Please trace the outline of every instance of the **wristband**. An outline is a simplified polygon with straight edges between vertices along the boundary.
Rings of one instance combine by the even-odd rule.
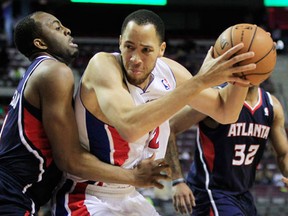
[[[183,178],[177,178],[179,179],[172,180],[172,186],[174,186],[180,183],[185,183],[185,179]]]

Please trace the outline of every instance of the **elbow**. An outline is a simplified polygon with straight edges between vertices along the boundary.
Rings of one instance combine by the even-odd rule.
[[[116,128],[116,129],[121,137],[121,138],[130,143],[132,143],[139,139],[140,138],[146,134],[142,132],[140,128],[133,127],[132,125],[128,127],[126,127]]]
[[[54,159],[55,163],[59,170],[61,170],[63,172],[70,172],[69,168],[68,163],[65,163],[64,160],[58,160]]]
[[[226,120],[223,124],[230,124],[234,123],[238,120],[239,116],[233,116],[235,117],[231,117],[227,119]]]
[[[72,175],[79,176],[77,177],[85,178],[85,171],[84,173],[85,168],[81,162],[77,163],[75,163],[76,160],[74,159],[75,160],[70,160],[65,163],[59,163],[59,166],[57,163],[58,168],[63,172],[66,172]],[[78,161],[79,161],[79,157],[77,160]]]
[[[132,143],[141,138],[141,136],[140,136],[135,133],[127,132],[123,132],[125,133],[121,133],[120,135],[123,139],[129,143]]]
[[[239,116],[240,115],[229,115],[231,114],[227,115],[225,113],[222,117],[215,119],[214,120],[221,124],[230,124],[234,123],[238,120]]]
[[[125,119],[123,116],[117,121],[113,122],[114,127],[122,139],[130,143],[132,143],[136,141],[146,134],[150,131],[148,127],[140,122],[138,118],[137,119],[133,118],[128,118],[127,115]]]
[[[70,153],[71,154],[64,154],[54,158],[55,163],[58,168],[59,169],[63,172],[65,172],[69,173],[73,175],[77,175],[78,176],[81,170],[81,163],[75,163],[75,161],[78,161],[81,156],[82,155],[77,155],[77,157],[74,153],[74,155]],[[80,168],[79,166],[80,164]]]
[[[229,122],[225,124],[227,124],[236,123],[234,122],[238,121],[240,115],[240,111],[239,113],[232,115],[230,115],[230,116],[227,121]]]

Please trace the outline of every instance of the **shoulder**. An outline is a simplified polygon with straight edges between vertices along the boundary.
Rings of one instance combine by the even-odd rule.
[[[46,101],[51,104],[56,101],[56,98],[58,98],[58,101],[64,101],[65,98],[70,98],[71,94],[73,95],[74,89],[74,75],[70,67],[65,64],[54,59],[47,59],[40,63],[34,71],[27,83],[25,90],[25,96],[29,101],[33,105],[40,108],[41,106],[40,104]]]
[[[38,85],[42,88],[52,88],[62,86],[69,86],[74,85],[74,76],[71,68],[65,64],[61,62],[51,59],[43,61],[40,66],[39,65],[35,71],[35,78],[37,79]]]
[[[90,72],[94,74],[96,73],[99,75],[104,75],[103,72],[104,71],[107,73],[105,74],[109,73],[110,70],[114,70],[117,69],[117,70],[121,69],[121,59],[120,54],[103,52],[98,52],[100,53],[97,53],[90,59],[88,64],[85,70],[85,74]]]
[[[172,71],[176,79],[177,85],[178,85],[183,82],[191,78],[192,76],[191,74],[184,66],[177,62],[169,58],[163,57],[159,58],[168,65]]]
[[[89,82],[101,84],[106,83],[111,83],[116,80],[121,82],[122,84],[123,76],[122,67],[120,54],[119,53],[115,53],[99,52],[94,55],[90,60],[83,74],[82,81],[82,82],[89,83]]]
[[[277,117],[284,118],[284,112],[283,107],[281,103],[278,98],[274,95],[268,92],[267,93],[269,96],[271,101],[272,101],[271,105],[272,103],[274,114],[274,118]]]
[[[119,53],[113,53],[103,52],[99,52],[97,53],[90,59],[89,64],[94,64],[98,63],[98,62],[102,64],[107,62],[108,63],[112,63],[110,62],[117,64],[115,63],[119,63],[120,55]]]
[[[177,72],[179,70],[187,70],[185,67],[176,61],[166,57],[160,57],[162,58],[158,58],[167,64],[170,68],[175,70]]]
[[[280,106],[278,105],[282,106],[278,98],[274,95],[262,88],[259,89],[262,91],[262,95],[266,95],[266,96],[270,102],[271,105],[274,106]]]
[[[39,72],[40,72],[43,78],[49,78],[50,76],[54,76],[71,75],[72,71],[72,69],[64,63],[61,62],[53,59],[49,59],[44,61],[43,61],[39,67],[37,69],[39,74]],[[54,78],[56,78],[55,76]]]
[[[271,98],[273,102],[274,110],[276,106],[276,108],[280,108],[283,109],[282,105],[278,98],[274,95],[270,94]]]

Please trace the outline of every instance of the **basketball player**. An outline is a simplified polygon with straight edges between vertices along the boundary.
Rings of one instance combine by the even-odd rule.
[[[193,215],[202,216],[212,215],[227,216],[239,215],[248,216],[257,216],[257,211],[250,190],[254,182],[256,169],[262,157],[269,138],[276,153],[277,161],[282,174],[287,177],[288,175],[288,146],[287,137],[284,126],[285,119],[282,106],[276,97],[272,95],[268,92],[257,86],[250,87],[238,120],[234,123],[224,125],[219,123],[203,114],[188,108],[183,112],[176,115],[171,121],[171,133],[166,157],[172,169],[172,179],[173,203],[176,210],[184,214],[191,213],[193,208]],[[176,139],[175,135],[191,127],[194,124],[198,124],[194,160],[189,171],[187,179],[184,180],[178,158]]]
[[[36,215],[40,206],[44,204],[50,199],[52,192],[61,179],[62,173],[59,169],[88,179],[131,184],[140,187],[164,187],[157,181],[162,179],[166,180],[170,177],[160,171],[166,171],[167,167],[163,159],[154,160],[155,156],[143,161],[133,169],[128,170],[101,162],[80,145],[72,101],[74,89],[74,78],[71,70],[67,65],[78,55],[78,47],[73,41],[70,30],[61,24],[59,20],[51,14],[43,12],[35,12],[21,20],[15,29],[15,44],[19,51],[32,61],[19,84],[15,92],[12,100],[0,134],[0,215]],[[102,166],[98,167],[99,162]]]
[[[123,22],[119,44],[121,53],[109,53],[99,52],[92,57],[82,77],[75,99],[75,109],[80,139],[84,146],[98,158],[108,164],[130,169],[155,152],[157,158],[164,158],[169,134],[169,118],[186,105],[190,105],[217,119],[228,122],[236,120],[247,92],[248,88],[230,85],[220,91],[209,88],[224,81],[240,82],[247,86],[247,81],[234,77],[233,72],[253,69],[255,65],[236,66],[235,63],[251,57],[253,53],[233,56],[244,46],[239,44],[217,59],[211,58],[212,47],[209,51],[201,69],[197,76],[192,77],[189,71],[175,61],[163,57],[166,46],[164,39],[164,24],[160,17],[151,11],[140,9],[127,16]],[[132,186],[128,184],[111,184],[101,180],[97,181],[85,180],[73,175],[69,175],[61,188],[55,196],[56,202],[53,210],[56,215],[100,215],[133,215],[154,216],[158,214],[152,205]],[[235,97],[240,99],[235,101]]]

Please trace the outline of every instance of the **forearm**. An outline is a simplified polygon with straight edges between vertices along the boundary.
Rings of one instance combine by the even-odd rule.
[[[190,106],[199,111],[212,118],[216,121],[222,124],[226,124],[234,122],[238,119],[239,114],[243,106],[243,105],[248,89],[249,88],[237,86],[229,85],[224,88],[219,90],[220,89],[214,89],[212,88],[206,89],[199,94],[199,96],[194,99]]]
[[[134,180],[130,170],[125,170],[120,167],[107,164],[101,161],[81,146],[79,139],[77,127],[72,108],[67,110],[64,115],[54,115],[54,118],[48,119],[50,120],[45,120],[45,130],[49,138],[50,142],[52,146],[52,152],[54,160],[59,169],[66,172],[84,179],[96,181],[101,181],[116,182],[126,184],[133,184]]]
[[[101,161],[96,157],[87,151],[83,150],[80,154],[75,155],[77,158],[77,164],[74,159],[69,162],[66,171],[74,175],[88,180],[104,182],[111,183],[128,184],[133,185],[135,184],[135,180],[133,175],[132,170],[125,169],[121,167],[112,165]]]
[[[170,166],[172,174],[172,180],[183,178],[184,178],[182,171],[181,165],[179,159],[178,147],[176,143],[176,138],[175,134],[170,134],[168,145],[166,153],[165,158],[167,162]]]
[[[241,110],[243,106],[249,87],[243,87],[235,85],[229,84],[226,87],[220,90],[220,95],[223,101],[223,102],[221,110],[223,110],[223,111],[219,113],[223,113],[221,118],[217,120],[219,122],[222,118],[222,124],[224,123],[226,124],[235,122],[238,118]]]
[[[142,136],[154,129],[165,121],[172,117],[172,116],[186,105],[203,90],[203,86],[201,85],[201,81],[195,78],[191,78],[191,79],[179,86],[172,92],[158,99],[145,104],[134,107],[128,107],[120,110],[119,108],[112,110],[108,116],[112,123],[123,138],[128,141],[132,142],[138,139]]]
[[[75,164],[75,159],[73,160],[71,156],[70,165],[67,170],[68,172],[77,176],[84,179],[109,183],[126,184],[132,185],[136,187],[156,187],[161,189],[165,186],[160,182],[163,180],[170,181],[171,179],[170,173],[171,173],[169,166],[164,159],[159,159],[155,160],[155,153],[150,157],[143,160],[132,169],[126,169],[119,166],[114,165],[102,162],[98,159],[83,149],[83,152],[75,155],[79,163]]]
[[[282,157],[277,157],[278,165],[279,168],[283,176],[288,177],[288,155],[286,155]]]

